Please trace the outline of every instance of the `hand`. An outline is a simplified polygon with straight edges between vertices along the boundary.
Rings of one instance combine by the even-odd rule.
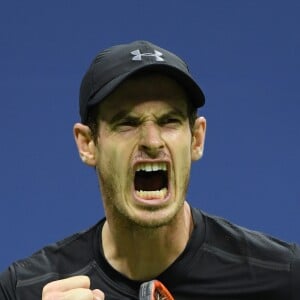
[[[85,276],[76,276],[68,278],[51,282],[44,286],[42,296],[42,300],[100,300],[104,300],[105,296],[103,292],[97,289],[93,290],[90,289],[90,281],[89,277]]]

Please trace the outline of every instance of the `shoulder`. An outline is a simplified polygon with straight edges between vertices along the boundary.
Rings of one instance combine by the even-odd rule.
[[[204,234],[203,242],[199,250],[209,269],[216,274],[226,274],[225,278],[234,278],[238,282],[243,281],[244,286],[247,282],[246,278],[251,279],[249,284],[255,282],[257,287],[265,291],[271,287],[275,294],[293,295],[291,298],[286,297],[281,299],[299,299],[300,295],[300,249],[298,245],[287,242],[261,232],[250,230],[235,224],[221,217],[211,215],[201,211],[200,213],[203,220]]]
[[[206,229],[206,242],[212,247],[219,248],[237,255],[246,255],[252,259],[269,260],[288,263],[292,261],[294,257],[300,255],[293,250],[299,248],[293,244],[283,241],[279,239],[258,231],[250,230],[244,227],[235,224],[223,218],[205,213],[202,213],[205,221]]]
[[[218,255],[223,255],[234,260],[247,260],[248,263],[259,267],[281,271],[291,271],[296,268],[299,272],[300,266],[299,262],[300,258],[300,249],[298,245],[287,242],[261,232],[247,229],[247,228],[237,225],[223,218],[205,213],[201,212],[203,216],[206,230],[204,247],[209,251]]]
[[[38,251],[31,256],[13,263],[7,270],[0,274],[1,284],[1,289],[7,293],[13,293],[24,288],[32,287],[32,290],[40,290],[47,282],[78,273],[85,273],[90,266],[89,264],[93,258],[95,238],[99,225],[99,223],[89,229],[74,234],[62,240],[47,246]],[[11,300],[15,298],[7,298]]]
[[[74,234],[64,239],[45,247],[32,255],[31,257],[15,262],[14,266],[17,272],[22,273],[23,277],[30,277],[35,274],[50,272],[64,273],[71,272],[79,267],[85,262],[90,260],[93,255],[93,246],[95,233],[97,229],[97,225],[96,225],[88,229]]]

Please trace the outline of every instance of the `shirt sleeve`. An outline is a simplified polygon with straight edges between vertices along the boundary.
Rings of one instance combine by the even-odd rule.
[[[0,274],[0,299],[7,300],[17,300],[15,290],[16,292],[16,280],[15,271],[13,265],[8,268],[8,269],[1,273]]]

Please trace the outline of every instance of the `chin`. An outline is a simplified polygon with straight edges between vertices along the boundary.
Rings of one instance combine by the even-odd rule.
[[[138,213],[134,215],[127,216],[127,219],[132,225],[140,227],[146,229],[151,229],[160,228],[168,225],[171,224],[178,212],[178,209],[170,211],[171,210],[162,209],[164,210],[157,210],[149,211],[149,210]]]

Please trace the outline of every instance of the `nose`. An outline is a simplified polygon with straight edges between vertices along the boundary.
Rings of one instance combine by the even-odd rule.
[[[141,129],[140,136],[139,149],[148,155],[152,158],[154,158],[158,156],[160,152],[164,147],[164,140],[163,140],[161,135],[161,131],[158,125],[151,122],[148,123],[143,125]]]

